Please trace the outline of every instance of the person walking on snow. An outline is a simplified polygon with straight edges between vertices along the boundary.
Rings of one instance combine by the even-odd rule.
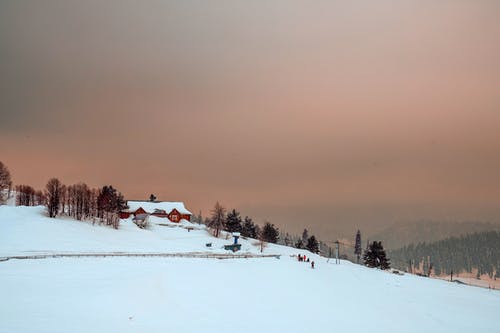
[[[314,261],[311,261],[311,268],[314,269],[314,265],[315,265]]]

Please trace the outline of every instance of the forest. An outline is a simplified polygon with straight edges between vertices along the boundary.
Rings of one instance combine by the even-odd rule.
[[[462,272],[476,272],[476,277],[480,278],[481,275],[486,274],[491,278],[496,278],[500,276],[500,232],[496,231],[487,231],[483,232],[475,233],[460,236],[447,238],[442,240],[430,243],[423,242],[416,244],[410,244],[399,249],[390,251],[389,254],[393,266],[409,272],[416,272],[427,275],[458,274]]]

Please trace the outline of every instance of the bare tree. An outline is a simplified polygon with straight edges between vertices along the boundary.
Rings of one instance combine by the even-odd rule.
[[[45,196],[43,192],[44,191],[38,190],[34,192],[34,205],[38,206],[45,205],[46,199],[45,201]]]
[[[258,238],[258,242],[254,245],[258,245],[260,249],[261,254],[267,246],[267,243],[265,233],[263,229],[261,230],[259,230]]]
[[[55,218],[59,212],[61,197],[62,183],[56,178],[51,178],[46,185],[45,195],[46,197],[46,204],[50,218]]]
[[[63,184],[61,188],[61,195],[60,206],[60,210],[62,214],[68,213],[69,216],[69,212],[67,212],[68,204],[68,194],[67,196],[68,191],[67,186]]]
[[[103,214],[102,221],[104,221],[106,225],[111,226],[115,229],[118,229],[119,227],[119,221],[120,221],[118,213],[114,212],[105,211]]]
[[[92,223],[94,224],[98,215],[98,207],[97,202],[99,194],[99,189],[95,189],[95,188],[91,190],[90,195],[90,215],[92,218]]]
[[[91,201],[92,197],[92,192],[89,188],[85,183],[79,183],[67,187],[68,207],[68,215],[73,217],[78,220],[82,220],[86,218],[91,217],[91,209],[92,205]]]
[[[35,204],[35,192],[36,192],[34,188],[28,185],[18,185],[15,187],[16,193],[16,205],[19,206],[34,206]]]
[[[219,237],[220,231],[224,228],[225,224],[226,216],[226,209],[219,204],[217,201],[214,207],[214,208],[211,212],[211,217],[209,221],[208,227],[212,229],[214,231],[214,235],[215,237]]]
[[[10,195],[10,193],[12,186],[12,182],[10,173],[7,167],[0,161],[0,204],[4,204],[6,200]]]

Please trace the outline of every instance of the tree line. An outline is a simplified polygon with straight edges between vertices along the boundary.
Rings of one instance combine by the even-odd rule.
[[[70,185],[66,185],[56,178],[51,178],[47,183],[44,190],[35,190],[32,186],[23,184],[15,186],[16,196],[16,205],[21,206],[33,206],[44,205],[46,206],[49,217],[54,218],[60,215],[70,216],[78,220],[90,220],[93,222],[103,223],[117,229],[119,226],[119,212],[127,207],[123,195],[111,185],[107,185],[100,188],[91,188],[86,184],[82,182]],[[4,204],[9,197],[12,190],[13,185],[10,173],[7,167],[0,160],[0,204]]]
[[[298,249],[306,249],[314,253],[320,253],[321,245],[326,246],[313,235],[309,236],[307,229],[305,229],[301,237],[293,236],[288,233],[283,233],[273,224],[265,220],[263,227],[254,222],[252,218],[248,216],[242,217],[240,213],[236,209],[228,210],[218,202],[211,211],[209,217],[203,218],[201,213],[192,217],[193,222],[207,225],[211,230],[215,237],[219,237],[222,231],[231,232],[239,232],[242,237],[255,239],[265,243],[272,243],[294,247]]]
[[[279,229],[269,222],[265,222],[264,226],[262,227],[255,223],[251,218],[247,216],[243,219],[238,211],[234,209],[228,212],[219,202],[217,202],[211,212],[210,218],[202,219],[201,215],[194,217],[194,222],[203,223],[207,225],[207,227],[211,229],[214,236],[219,237],[222,231],[233,233],[234,232],[239,232],[244,237],[258,239],[264,242],[273,243],[277,243],[279,238]]]
[[[89,188],[84,182],[71,185],[64,185],[56,178],[52,178],[47,183],[44,191],[38,191],[28,185],[16,185],[16,204],[28,206],[43,205],[47,207],[48,215],[53,218],[59,215],[64,215],[72,217],[78,220],[90,220],[119,228],[119,212],[127,207],[123,195],[110,185],[97,189]],[[307,229],[303,230],[302,235],[292,235],[287,232],[282,232],[273,224],[267,221],[261,226],[257,224],[248,216],[242,218],[240,213],[234,209],[228,212],[218,201],[211,212],[211,216],[204,219],[200,213],[192,217],[192,222],[206,224],[212,231],[215,237],[219,237],[221,231],[232,232],[239,232],[241,236],[258,240],[262,243],[274,243],[300,249],[305,249],[311,252],[331,257],[333,253],[332,248],[309,233]],[[363,257],[364,264],[371,267],[389,268],[390,264],[380,241],[371,244],[367,244]],[[12,185],[9,169],[0,161],[0,203],[5,202],[5,197],[9,197]],[[355,242],[355,254],[359,263],[361,252],[361,235],[358,229]],[[152,193],[149,200],[155,202],[156,198]],[[341,255],[340,259],[348,259],[346,255]]]
[[[300,249],[304,249],[317,254],[328,254],[330,258],[333,252],[331,247],[320,241],[313,235],[309,235],[308,229],[304,229],[301,236],[291,235],[288,233],[280,233],[279,229],[273,224],[266,221],[263,227],[253,222],[252,218],[246,216],[242,218],[240,213],[234,209],[228,212],[218,201],[211,212],[211,215],[205,219],[199,214],[193,217],[192,221],[196,223],[204,223],[211,229],[214,236],[219,237],[222,231],[231,232],[239,232],[241,236],[250,238],[257,239],[261,242],[261,247],[264,242],[279,244]],[[389,269],[391,264],[381,241],[375,241],[368,243],[366,249],[362,252],[361,243],[361,232],[358,230],[355,237],[354,254],[356,255],[358,264],[362,255],[364,265],[372,268]],[[347,259],[347,257],[339,257],[342,259]]]
[[[45,201],[45,196],[43,192],[44,191],[36,190],[32,187],[28,185],[18,185],[15,187],[16,195],[16,206],[33,206],[44,205]]]
[[[50,217],[55,217],[59,215],[64,215],[72,217],[78,220],[90,220],[94,223],[97,221],[113,227],[117,229],[119,225],[119,212],[127,208],[125,199],[122,194],[109,184],[99,189],[91,188],[83,182],[71,185],[63,185],[57,178],[53,178],[48,181],[45,190],[45,197],[47,209]]]
[[[434,274],[436,275],[466,272],[471,273],[475,271],[478,278],[485,273],[491,278],[496,278],[500,276],[500,232],[496,231],[488,231],[447,238],[436,242],[428,243],[423,242],[416,244],[411,244],[390,252],[390,254],[395,266],[410,272],[416,272],[428,275]]]

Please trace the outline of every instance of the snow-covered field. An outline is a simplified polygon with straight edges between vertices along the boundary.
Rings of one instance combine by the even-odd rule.
[[[98,253],[107,252],[132,252],[136,253],[151,252],[167,252],[171,253],[194,252],[229,253],[223,249],[223,244],[232,244],[232,239],[212,238],[203,225],[194,224],[187,222],[179,224],[170,222],[166,219],[151,216],[149,220],[150,224],[149,229],[139,229],[130,219],[121,221],[120,228],[116,230],[106,226],[64,218],[52,219],[45,216],[43,207],[22,207],[0,206],[0,257],[5,256],[51,253],[92,252]],[[259,249],[251,244],[256,241],[240,239],[243,253],[259,253]],[[272,253],[276,249],[285,254],[294,253],[293,249],[281,246],[275,246],[266,248],[263,253]],[[206,243],[213,243],[209,249]]]
[[[264,253],[280,253],[281,259],[271,258],[219,260],[215,259],[114,257],[102,258],[63,258],[32,260],[11,260],[0,262],[0,332],[297,332],[316,331],[383,332],[500,332],[500,292],[409,275],[401,276],[356,265],[343,261],[337,265],[315,255],[316,269],[291,257],[297,250],[270,244]],[[0,211],[0,256],[31,253],[77,252],[196,252],[205,251],[226,252],[219,247],[231,241],[212,238],[204,229],[188,231],[181,227],[154,226],[149,230],[141,230],[127,222],[123,222],[120,230],[69,220],[43,218],[41,208],[9,207],[1,206]],[[252,241],[244,241],[243,250],[254,254],[260,252]],[[213,242],[213,249],[205,248],[207,242]]]

